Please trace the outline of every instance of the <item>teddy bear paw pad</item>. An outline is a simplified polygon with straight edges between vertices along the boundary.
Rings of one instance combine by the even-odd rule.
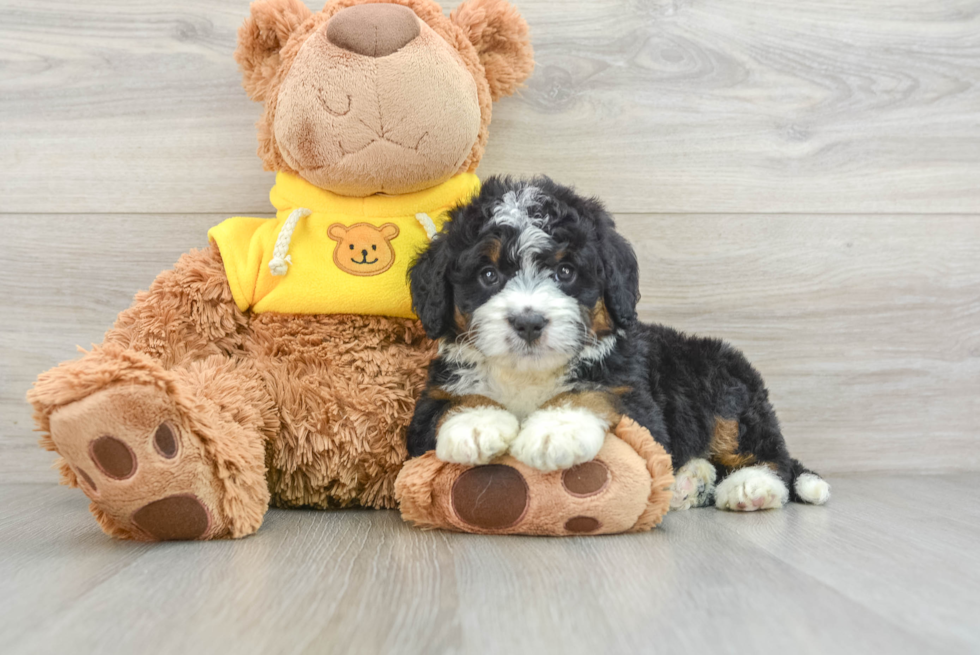
[[[213,508],[219,507],[216,481],[203,445],[180,421],[177,409],[164,392],[153,386],[118,386],[100,391],[56,410],[51,417],[51,436],[57,449],[77,478],[79,486],[93,502],[104,528],[112,534],[143,540],[201,539],[221,529]]]
[[[595,495],[601,492],[608,486],[610,478],[608,469],[602,462],[593,460],[578,465],[564,471],[562,475],[562,485],[569,494],[576,497],[583,498]]]
[[[131,448],[121,440],[109,435],[104,435],[92,441],[89,448],[90,458],[98,469],[106,476],[114,480],[124,480],[130,478],[135,473],[137,466],[137,460]]]
[[[577,516],[569,519],[565,522],[564,527],[568,532],[575,534],[586,534],[594,532],[601,527],[601,523],[597,518],[586,516]]]
[[[204,536],[210,526],[210,516],[207,509],[197,497],[189,494],[170,496],[150,503],[135,511],[131,519],[135,525],[158,541],[176,540],[196,540]]]
[[[521,521],[527,509],[529,499],[527,483],[522,475],[513,467],[495,464],[475,467],[464,471],[453,484],[451,495],[453,508],[459,519],[471,526],[487,530],[494,530],[512,527]]]

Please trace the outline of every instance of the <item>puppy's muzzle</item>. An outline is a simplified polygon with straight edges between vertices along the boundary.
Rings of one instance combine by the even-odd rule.
[[[540,313],[531,310],[527,310],[518,314],[509,316],[507,320],[519,337],[528,344],[532,344],[540,337],[548,323],[548,319]]]

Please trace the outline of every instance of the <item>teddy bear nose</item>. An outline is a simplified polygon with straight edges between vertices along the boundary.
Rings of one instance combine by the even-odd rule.
[[[411,9],[401,5],[385,3],[371,3],[357,5],[343,9],[330,19],[327,29],[327,39],[336,46],[357,54],[373,57],[384,57],[397,51],[417,37],[420,33],[419,20]]]

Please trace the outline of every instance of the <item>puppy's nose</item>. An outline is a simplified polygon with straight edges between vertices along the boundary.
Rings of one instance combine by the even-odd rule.
[[[327,37],[330,42],[339,47],[357,54],[373,57],[384,57],[397,51],[417,37],[420,33],[419,20],[413,11],[406,6],[381,2],[357,5],[341,10],[330,19],[327,29]]]
[[[547,318],[538,312],[528,310],[519,314],[508,317],[508,321],[519,337],[529,344],[538,339],[549,322]]]

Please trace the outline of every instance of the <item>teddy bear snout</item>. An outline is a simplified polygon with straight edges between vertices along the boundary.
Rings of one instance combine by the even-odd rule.
[[[420,33],[419,19],[411,9],[401,5],[385,3],[371,3],[352,6],[342,10],[332,17],[327,28],[327,37],[330,42],[339,47],[354,53],[371,57],[383,57],[394,53],[415,39]]]

